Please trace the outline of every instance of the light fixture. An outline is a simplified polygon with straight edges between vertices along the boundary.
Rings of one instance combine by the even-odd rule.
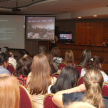
[[[77,17],[80,19],[82,17]]]
[[[93,15],[93,17],[97,17],[97,15]]]

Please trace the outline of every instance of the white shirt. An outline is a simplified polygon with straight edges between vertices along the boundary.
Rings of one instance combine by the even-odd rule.
[[[53,63],[56,69],[57,72],[58,69],[58,65],[61,63],[62,59],[61,57],[54,57],[53,59]]]
[[[108,77],[104,72],[100,70],[101,74],[102,73],[104,80],[104,82],[108,82]],[[80,77],[84,76],[86,72],[84,68],[82,68]]]
[[[53,85],[49,85],[49,86],[47,91],[49,95],[51,92],[51,90],[50,90]]]
[[[16,64],[17,64],[15,59],[13,57],[9,57],[9,63],[11,63],[14,67],[15,68],[16,68]]]

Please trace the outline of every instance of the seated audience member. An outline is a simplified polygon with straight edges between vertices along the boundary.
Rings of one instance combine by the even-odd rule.
[[[75,84],[79,75],[77,70],[76,69],[69,66],[67,66],[63,68],[58,78],[57,79],[56,83],[54,85],[50,86],[49,85],[48,92],[49,93],[55,93],[59,91],[69,89],[73,87],[74,87]]]
[[[63,67],[68,66],[75,67],[76,66],[74,62],[74,55],[72,51],[73,50],[67,50],[65,53],[65,57],[64,62],[59,64],[58,69],[61,70],[62,70]]]
[[[38,53],[41,54],[43,53],[44,50],[45,52],[46,48],[44,45],[40,45],[39,48],[39,49]]]
[[[20,50],[18,53],[17,59],[17,63],[19,59],[23,57],[29,56],[31,55],[27,52],[29,51],[24,50]]]
[[[9,55],[9,61],[8,62],[14,66],[15,69],[16,67],[16,59],[15,61],[14,56],[12,52],[9,51],[11,50],[7,47],[3,47],[2,49],[1,47],[1,53],[4,53]]]
[[[71,103],[64,108],[97,108],[92,105],[88,103],[84,102],[75,102]]]
[[[56,72],[55,68],[53,64],[53,56],[50,51],[46,50],[44,51],[43,52],[43,53],[48,59],[51,69],[51,74],[55,73]]]
[[[17,78],[18,79],[20,84],[26,87],[26,83],[28,75],[31,71],[32,58],[29,56],[23,58],[22,59],[21,57],[17,63],[16,70],[14,73],[14,74]]]
[[[102,74],[99,70],[95,68],[96,69],[89,69],[84,76],[84,84],[81,85],[73,88],[71,89],[60,91],[55,94],[52,99],[55,104],[60,108],[62,108],[70,102],[81,101],[86,102],[96,107],[97,108],[108,108],[108,98],[104,96],[101,95],[102,89],[104,82]],[[83,92],[84,91],[86,92]]]
[[[0,74],[2,74],[6,73],[10,75],[12,74],[6,69],[8,65],[8,60],[9,56],[7,54],[1,53],[0,56]]]
[[[85,63],[86,64],[90,61],[91,57],[91,51],[87,49],[85,49],[82,53],[81,60],[79,64],[80,65],[83,67],[84,65],[85,67]]]
[[[79,64],[75,67],[79,73],[79,77],[80,77],[81,71],[83,67],[83,65],[84,67],[86,63],[87,64],[91,58],[91,51],[87,49],[85,49],[82,53],[81,60]]]
[[[60,56],[60,51],[58,47],[53,47],[55,48],[52,48],[51,52],[53,55],[53,62],[55,66],[57,72],[58,68],[58,65],[62,62],[62,58],[58,56]]]
[[[27,83],[27,88],[30,94],[31,94],[31,98],[32,98],[34,104],[34,108],[43,108],[43,99],[44,97],[47,93],[48,86],[55,83],[56,79],[52,77],[51,76],[51,71],[50,66],[48,60],[46,56],[42,54],[37,54],[39,55],[34,56],[31,67],[31,71],[28,76]]]
[[[96,56],[98,55],[94,56],[93,57],[90,61],[89,59],[89,62],[87,64],[86,63],[84,67],[81,71],[81,76],[85,76],[84,75],[88,69],[95,68],[99,69],[103,76],[104,80],[104,82],[108,82],[108,76],[104,73],[106,72],[102,71],[102,67],[104,60],[105,59],[101,56]]]
[[[19,108],[20,95],[19,86],[17,79],[13,76],[11,76],[7,74],[4,74],[0,75],[0,108]]]

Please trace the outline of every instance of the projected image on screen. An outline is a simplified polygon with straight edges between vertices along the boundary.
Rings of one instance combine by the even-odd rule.
[[[72,39],[72,34],[60,34],[60,39]]]
[[[47,40],[54,40],[55,26],[55,17],[27,17],[26,22],[27,23],[26,30],[26,38],[28,39],[32,39]]]

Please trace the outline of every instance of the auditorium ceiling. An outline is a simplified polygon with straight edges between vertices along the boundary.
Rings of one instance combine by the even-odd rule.
[[[59,15],[66,15],[70,18],[74,18],[73,19],[78,17],[87,18],[92,18],[90,17],[96,18],[94,17],[103,18],[108,18],[108,0],[0,0],[1,1],[0,4],[0,10],[1,14],[5,13],[9,13],[24,14],[47,14],[58,15],[58,19],[59,17]],[[19,11],[12,11],[12,9],[15,10],[17,9],[16,8],[21,10]],[[97,15],[98,16],[93,16],[93,15]]]

